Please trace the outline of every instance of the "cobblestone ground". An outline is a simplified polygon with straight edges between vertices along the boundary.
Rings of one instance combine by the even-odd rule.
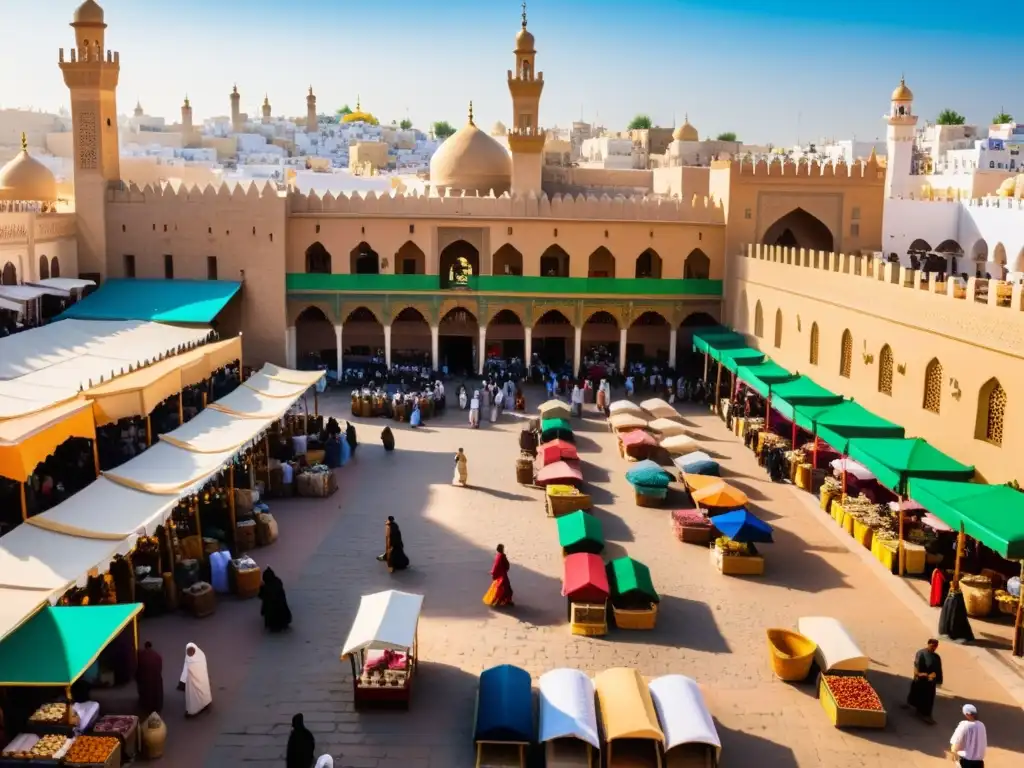
[[[476,679],[481,670],[500,663],[519,664],[535,676],[562,665],[593,673],[612,666],[632,666],[649,676],[680,672],[699,680],[722,737],[724,766],[943,766],[945,747],[965,701],[976,703],[989,733],[988,768],[1020,766],[1024,749],[1024,712],[963,647],[942,645],[947,679],[936,708],[937,726],[927,727],[902,710],[913,654],[933,632],[886,588],[886,577],[855,554],[820,520],[813,504],[789,486],[773,485],[719,420],[697,409],[683,412],[708,451],[721,460],[729,480],[747,492],[754,510],[776,528],[776,544],[764,547],[768,572],[760,579],[723,578],[710,565],[707,550],[673,540],[666,511],[636,507],[612,436],[592,409],[578,427],[578,445],[612,557],[627,553],[649,565],[662,600],[657,630],[583,639],[569,634],[560,591],[561,560],[554,522],[544,516],[540,492],[516,485],[513,468],[521,419],[506,414],[500,423],[470,431],[458,410],[417,430],[395,426],[397,451],[386,455],[379,442],[381,420],[355,420],[361,443],[355,462],[337,472],[340,491],[330,499],[274,502],[283,537],[275,546],[255,553],[261,564],[272,564],[284,578],[296,624],[283,637],[262,634],[256,602],[223,601],[216,616],[199,622],[172,617],[144,623],[145,632],[163,652],[167,663],[169,746],[164,765],[222,768],[252,764],[282,765],[291,716],[300,711],[316,737],[318,754],[330,752],[339,768],[458,768],[474,765],[471,735]],[[871,678],[889,710],[889,726],[883,731],[838,731],[829,724],[810,684],[794,686],[772,679],[763,630],[771,626],[791,627],[803,614],[839,617],[873,660]],[[420,630],[420,670],[411,711],[404,713],[354,713],[349,666],[337,658],[361,595],[392,587],[426,595]],[[212,712],[188,723],[179,715],[180,695],[173,692],[182,647],[189,640],[200,643],[209,658],[215,698]],[[492,612],[481,603],[496,543],[506,544],[517,607],[509,613]],[[383,546],[383,520],[390,513],[400,522],[413,568],[391,576],[374,558]],[[470,489],[451,487],[453,454],[460,445],[468,452]],[[347,398],[322,398],[324,411],[347,418]]]

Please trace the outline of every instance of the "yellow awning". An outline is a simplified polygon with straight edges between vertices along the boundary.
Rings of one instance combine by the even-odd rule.
[[[171,357],[87,390],[82,394],[95,404],[96,426],[102,426],[116,422],[121,419],[148,415],[164,400],[181,392],[184,388],[201,383],[215,371],[234,361],[239,360],[241,355],[241,337],[233,337],[226,340],[212,343]]]
[[[599,704],[604,736],[607,741],[619,739],[646,739],[664,742],[664,735],[660,727],[651,695],[647,684],[637,670],[629,668],[612,668],[598,674],[594,681]]]
[[[95,440],[95,428],[91,402],[81,399],[76,399],[27,416],[0,421],[0,475],[19,482],[26,482],[38,465],[54,452],[57,447],[71,437],[78,437]]]

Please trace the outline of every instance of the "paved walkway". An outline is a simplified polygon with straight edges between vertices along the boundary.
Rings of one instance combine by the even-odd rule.
[[[714,416],[695,409],[685,414],[707,449],[721,460],[731,482],[746,490],[757,513],[776,527],[776,544],[764,548],[769,566],[763,579],[721,577],[710,565],[707,550],[674,541],[665,510],[636,508],[612,436],[592,412],[579,426],[578,444],[612,556],[626,553],[648,564],[663,600],[657,630],[589,639],[569,635],[560,588],[561,560],[553,521],[544,516],[540,492],[516,485],[513,469],[521,420],[507,414],[501,423],[470,431],[457,410],[419,430],[396,427],[397,451],[387,455],[378,443],[383,420],[355,420],[362,443],[354,462],[337,473],[341,491],[329,500],[274,502],[283,539],[255,556],[283,575],[295,620],[294,630],[282,636],[263,635],[256,602],[224,601],[215,617],[200,621],[172,618],[143,622],[144,632],[164,652],[168,682],[169,766],[282,765],[291,715],[300,711],[317,738],[318,752],[330,751],[338,768],[459,768],[473,765],[471,734],[476,675],[492,664],[514,663],[537,675],[557,666],[571,666],[593,673],[611,666],[636,666],[645,676],[684,673],[700,681],[723,740],[723,765],[855,767],[899,764],[907,768],[948,765],[942,754],[965,701],[976,703],[990,734],[989,768],[1019,766],[1024,747],[1024,714],[964,647],[942,645],[947,679],[935,712],[940,725],[928,728],[901,710],[913,654],[933,632],[888,589],[878,570],[839,540],[792,487],[769,483],[753,458]],[[802,615],[832,615],[844,622],[873,662],[872,680],[890,711],[890,725],[883,731],[842,732],[830,727],[810,685],[791,686],[771,677],[764,636],[766,626],[793,626]],[[362,594],[394,587],[426,594],[420,633],[422,667],[410,713],[354,713],[351,702],[351,674],[337,656]],[[177,715],[180,695],[173,692],[182,647],[188,639],[200,643],[210,660],[215,700],[213,711],[189,723]],[[517,605],[513,613],[494,613],[481,604],[496,543],[506,544]],[[382,547],[384,518],[390,513],[400,522],[413,567],[393,576],[373,559]],[[460,445],[468,452],[471,489],[451,487],[453,455]],[[348,396],[321,398],[324,411],[348,417]]]

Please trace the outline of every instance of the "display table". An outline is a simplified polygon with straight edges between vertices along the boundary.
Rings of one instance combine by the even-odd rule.
[[[100,736],[115,736],[120,740],[122,757],[125,762],[133,760],[138,752],[140,743],[139,718],[135,716],[107,715],[98,719],[94,724],[89,734]]]

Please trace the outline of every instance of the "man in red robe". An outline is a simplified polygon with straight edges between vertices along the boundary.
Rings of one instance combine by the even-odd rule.
[[[497,544],[496,553],[490,573],[492,579],[492,583],[488,591],[483,598],[483,602],[491,607],[514,606],[513,599],[513,592],[508,575],[511,566],[505,554],[503,544]]]
[[[140,708],[145,717],[154,712],[161,712],[163,704],[164,685],[162,675],[162,657],[152,648],[152,643],[147,641],[143,649],[139,651],[136,677]]]

